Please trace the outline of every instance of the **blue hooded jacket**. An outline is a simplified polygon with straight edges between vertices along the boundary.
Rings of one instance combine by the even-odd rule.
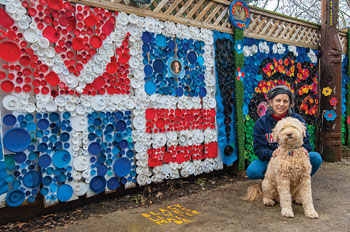
[[[276,126],[277,122],[267,110],[265,115],[261,116],[256,122],[253,131],[253,146],[255,154],[259,157],[260,160],[264,161],[268,161],[271,157],[274,150],[278,147],[277,143],[273,141],[272,134],[272,129]],[[303,146],[309,153],[312,148],[310,144],[309,134],[306,128],[306,137],[304,137],[304,142]],[[306,125],[304,120],[301,115],[294,112],[293,112],[285,117],[292,117],[298,119]]]

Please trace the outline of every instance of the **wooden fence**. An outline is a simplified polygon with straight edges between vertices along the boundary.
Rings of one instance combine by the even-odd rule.
[[[142,16],[154,17],[163,20],[171,21],[197,27],[201,27],[228,33],[233,33],[228,16],[230,1],[222,0],[151,0],[150,4],[139,5],[135,2],[130,0],[71,0],[69,1],[88,5],[100,7],[116,11],[122,11],[128,13],[133,13]],[[320,25],[281,15],[254,7],[250,7],[251,17],[251,22],[248,28],[244,32],[247,37],[264,39],[269,41],[316,49],[319,49],[321,36]],[[345,53],[347,44],[346,36],[346,32],[340,32],[340,38],[343,49],[343,53]]]

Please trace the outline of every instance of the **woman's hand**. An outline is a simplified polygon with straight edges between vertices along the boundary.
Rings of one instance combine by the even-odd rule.
[[[272,154],[272,156],[274,159],[277,155],[279,151],[279,148],[278,148],[274,150]]]

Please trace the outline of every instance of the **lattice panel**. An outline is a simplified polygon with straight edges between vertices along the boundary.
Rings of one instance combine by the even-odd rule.
[[[202,27],[229,33],[233,32],[229,20],[228,13],[230,1],[220,0],[151,0],[150,4],[138,5],[135,1],[127,0],[71,0],[71,2],[75,2],[108,8],[108,9],[124,11],[128,13],[134,13],[143,16],[148,16],[158,18],[162,20],[167,20],[198,27]],[[245,31],[246,36],[254,38],[260,38],[271,41],[318,49],[320,45],[320,25],[317,25],[277,15],[251,7],[251,22],[249,26]],[[340,36],[344,52],[346,49],[346,35],[342,32]]]

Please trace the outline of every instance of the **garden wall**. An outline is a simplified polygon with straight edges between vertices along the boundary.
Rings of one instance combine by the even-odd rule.
[[[305,117],[313,143],[314,139],[319,95],[318,80],[318,53],[320,26],[251,8],[251,24],[244,31],[231,29],[227,13],[230,2],[221,0],[211,1],[151,1],[151,4],[139,5],[132,1],[117,1],[113,2],[85,0],[72,2],[43,0],[23,1],[8,1],[0,11],[2,28],[0,45],[2,102],[1,119],[3,152],[0,157],[0,206],[17,207],[28,204],[35,204],[42,197],[45,207],[78,199],[164,181],[212,172],[239,160],[239,169],[244,170],[246,163],[256,158],[252,150],[252,127],[265,108],[266,92],[276,84],[288,85],[296,95],[296,111]],[[345,34],[341,34],[342,44],[345,49]]]

